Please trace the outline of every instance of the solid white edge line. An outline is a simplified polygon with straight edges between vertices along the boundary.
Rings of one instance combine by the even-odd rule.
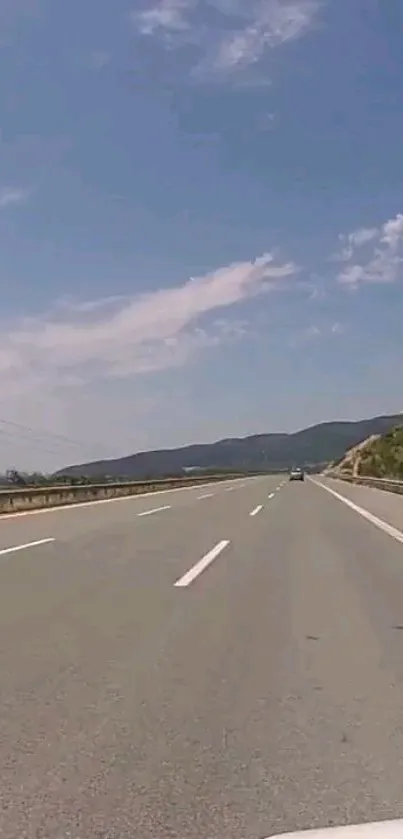
[[[396,540],[403,544],[403,532],[399,530],[358,505],[329,487],[317,481],[312,480],[313,484],[325,490],[354,511]]]
[[[97,505],[127,501],[131,501],[148,497],[193,490],[199,490],[203,488],[216,486],[218,483],[222,486],[230,482],[229,480],[220,482],[211,482],[204,484],[195,484],[190,486],[178,487],[150,492],[121,496],[93,501],[82,502],[62,505],[40,509],[22,511],[11,513],[0,514],[0,522],[7,519],[16,519],[17,517],[32,516],[42,514],[48,514],[62,511],[88,507],[92,507]],[[261,478],[254,476],[248,479],[250,482]],[[232,479],[235,484],[242,479]]]
[[[251,511],[249,515],[252,517],[256,516],[263,508],[263,505],[258,505],[252,512]]]
[[[174,583],[174,586],[183,588],[188,586],[207,568],[230,543],[230,540],[222,540],[186,573]]]
[[[50,543],[55,541],[55,538],[51,537],[31,542],[15,546],[0,550],[0,555],[4,555],[20,551],[25,549],[42,545]]]
[[[265,839],[326,839],[358,839],[400,839],[403,835],[403,819],[393,819],[380,822],[369,822],[360,824],[311,829],[272,835]]]
[[[142,517],[149,516],[155,513],[166,510],[171,509],[171,505],[167,505],[138,513],[137,514],[138,517]]]

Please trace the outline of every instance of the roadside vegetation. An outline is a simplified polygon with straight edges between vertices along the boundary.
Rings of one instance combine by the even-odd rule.
[[[374,435],[346,452],[344,456],[332,464],[327,471],[342,476],[388,478],[390,479],[403,480],[403,425],[399,425],[381,435]]]
[[[372,477],[403,479],[403,425],[393,429],[372,442],[367,449],[363,449],[359,464],[359,474]]]

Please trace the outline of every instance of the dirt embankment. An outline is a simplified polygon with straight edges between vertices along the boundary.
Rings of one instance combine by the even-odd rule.
[[[354,477],[363,476],[403,480],[403,426],[399,426],[382,435],[373,435],[347,451],[343,458],[331,465],[327,471],[340,476],[347,475]]]

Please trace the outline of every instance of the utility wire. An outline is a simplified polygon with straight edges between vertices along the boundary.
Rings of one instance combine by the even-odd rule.
[[[87,452],[94,452],[94,457],[104,458],[108,456],[105,453],[105,447],[97,443],[86,443],[58,433],[42,430],[17,422],[5,419],[0,416],[0,433],[3,437],[25,441],[30,444],[35,443],[39,443],[38,448],[51,454],[59,454],[59,450],[44,448],[42,441],[47,438],[51,444],[60,446],[66,443]],[[9,429],[13,428],[17,431],[9,431]],[[29,432],[24,434],[20,432]],[[103,454],[99,454],[102,450]]]

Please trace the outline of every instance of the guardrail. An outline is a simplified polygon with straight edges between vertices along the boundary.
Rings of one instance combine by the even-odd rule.
[[[329,472],[325,477],[340,479],[353,484],[367,486],[398,494],[403,494],[403,480],[398,480],[386,478],[381,478],[365,476],[356,476],[340,473],[333,473]]]
[[[208,475],[193,477],[183,477],[150,481],[68,486],[63,485],[50,487],[24,488],[0,490],[0,515],[16,513],[16,512],[49,508],[54,508],[82,503],[87,503],[114,498],[138,495],[144,493],[151,493],[170,489],[209,483],[239,479],[247,476],[238,473],[227,475]]]

